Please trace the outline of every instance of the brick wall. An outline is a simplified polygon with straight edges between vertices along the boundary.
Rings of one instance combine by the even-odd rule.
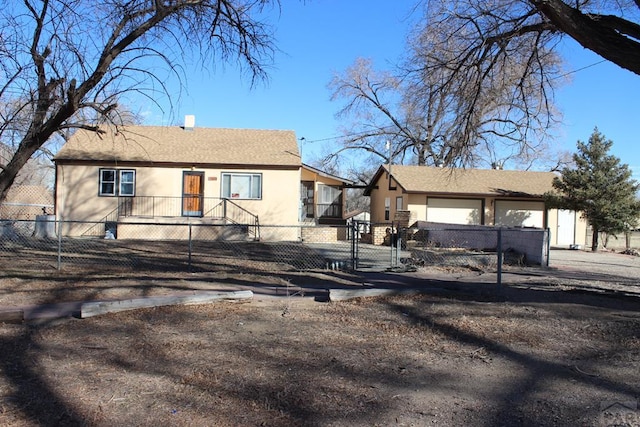
[[[314,243],[328,243],[347,240],[347,232],[346,227],[334,227],[313,226],[309,227],[302,227],[301,232],[303,242]]]
[[[371,227],[372,243],[375,245],[382,245],[384,242],[387,234],[386,230],[391,228],[391,224],[372,224]]]

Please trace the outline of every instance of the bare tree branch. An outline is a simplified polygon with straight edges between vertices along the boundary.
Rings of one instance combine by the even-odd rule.
[[[503,163],[508,160],[527,162],[547,149],[545,139],[557,121],[553,98],[554,90],[563,80],[555,78],[560,74],[560,59],[546,46],[554,29],[547,21],[541,21],[538,12],[527,4],[516,13],[506,13],[496,6],[517,4],[518,0],[498,0],[483,2],[473,0],[454,2],[433,0],[428,4],[423,25],[417,28],[409,40],[407,58],[396,73],[399,77],[373,71],[369,61],[360,60],[342,74],[332,79],[333,98],[347,101],[339,116],[351,119],[353,125],[348,125],[340,154],[347,149],[365,152],[386,153],[382,148],[387,141],[393,146],[391,157],[420,165],[473,166],[485,163]],[[381,156],[384,161],[389,161],[389,154]]]
[[[150,57],[160,59],[166,66],[165,71],[180,79],[180,57],[191,53],[212,64],[234,60],[250,73],[252,83],[266,76],[264,64],[270,60],[273,52],[272,37],[266,24],[253,17],[263,8],[273,4],[278,5],[278,0],[175,0],[169,1],[87,0],[22,0],[22,2],[11,2],[0,10],[0,88],[0,141],[18,141],[10,159],[2,164],[0,175],[0,202],[6,197],[7,191],[26,162],[52,138],[62,130],[76,128],[96,129],[96,123],[131,120],[119,104],[119,99],[130,93],[141,93],[154,103],[159,93],[170,100],[173,94],[168,93],[164,77],[158,74],[158,69],[149,70],[142,61]]]

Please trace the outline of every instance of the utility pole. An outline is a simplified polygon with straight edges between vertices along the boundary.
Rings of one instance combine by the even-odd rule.
[[[392,159],[392,150],[391,143],[388,139],[386,142],[386,148],[388,151],[388,155],[389,169],[388,167],[389,177],[388,188],[391,189],[391,179]]]

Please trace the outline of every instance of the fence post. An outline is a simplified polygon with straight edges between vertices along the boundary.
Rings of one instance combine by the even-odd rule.
[[[347,227],[347,238],[350,239],[350,246],[351,266],[352,270],[355,270],[355,239],[356,237],[354,231],[355,226],[356,222],[357,221],[353,220],[352,221]]]
[[[191,272],[192,252],[192,225],[190,222],[188,225],[188,271]]]
[[[61,269],[61,253],[62,247],[61,243],[62,239],[61,240],[62,232],[62,219],[58,219],[57,224],[58,245],[57,262],[57,270],[60,271]]]
[[[359,228],[357,220],[352,220],[350,229],[346,230],[351,234],[351,267],[354,272],[357,268],[357,257],[356,252],[358,235],[357,231]]]
[[[393,221],[392,220],[391,225],[389,238],[390,256],[390,267],[394,267],[394,245],[393,241],[394,229]]]
[[[502,283],[502,263],[503,259],[502,242],[502,226],[497,231],[497,258],[498,256],[497,265],[497,284],[500,286]]]
[[[395,237],[396,243],[395,266],[399,266],[400,265],[401,253],[400,253],[402,246],[402,234],[400,228],[400,224],[398,221],[398,228],[396,231],[396,239]]]
[[[550,263],[550,241],[551,235],[550,228],[547,228],[546,231],[546,267],[549,267]]]

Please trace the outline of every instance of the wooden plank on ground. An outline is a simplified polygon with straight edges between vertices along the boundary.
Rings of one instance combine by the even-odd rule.
[[[24,318],[24,314],[22,309],[4,309],[0,311],[0,323],[23,323]]]
[[[112,301],[99,301],[83,303],[81,307],[80,314],[81,318],[85,318],[103,314],[143,308],[150,308],[171,305],[184,305],[203,304],[225,300],[239,300],[250,299],[254,296],[252,291],[235,291],[231,292],[201,292],[190,295],[162,296]]]
[[[366,289],[329,289],[329,301],[341,301],[358,298],[369,297],[387,296],[411,293],[416,291],[410,291],[399,289],[372,289],[370,288]]]

